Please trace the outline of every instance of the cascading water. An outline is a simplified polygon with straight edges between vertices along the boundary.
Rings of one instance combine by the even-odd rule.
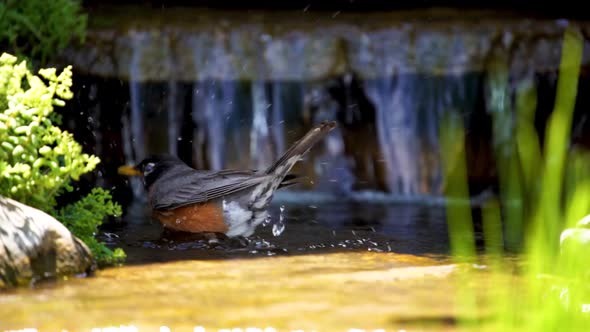
[[[126,161],[131,164],[135,164],[145,158],[146,154],[145,148],[146,148],[144,121],[144,115],[142,111],[142,105],[141,84],[140,80],[141,74],[141,61],[143,57],[143,50],[142,46],[151,39],[148,32],[136,32],[130,36],[133,44],[133,53],[129,68],[130,106],[130,112],[129,117],[123,115],[123,148],[125,153]],[[131,178],[130,183],[133,193],[137,197],[143,196],[143,188],[140,180],[136,178]]]
[[[274,155],[271,144],[266,144],[271,136],[269,132],[268,114],[270,109],[272,109],[272,104],[268,102],[265,83],[256,81],[251,84],[253,118],[250,137],[250,154],[253,159],[253,166],[257,169],[263,169],[272,163]]]
[[[285,151],[284,115],[285,107],[282,95],[282,82],[273,82],[269,84],[262,81],[255,81],[251,83],[252,109],[253,114],[252,125],[250,131],[250,155],[253,160],[253,166],[257,169],[263,169],[272,164],[276,158]]]
[[[203,132],[197,132],[196,141],[195,158],[200,159],[204,158],[199,154],[206,154],[207,163],[202,162],[200,166],[216,170],[222,169],[225,165],[226,153],[227,133],[225,129],[225,123],[233,114],[234,82],[223,82],[208,80],[209,81],[199,82],[195,84],[193,96],[192,113],[193,120],[196,124],[197,130]]]
[[[456,77],[431,79],[409,74],[380,79],[364,80],[362,87],[375,108],[375,127],[382,158],[373,162],[384,162],[387,172],[387,188],[392,194],[410,196],[436,194],[440,188],[440,174],[438,152],[438,119],[441,112],[455,110],[459,107],[472,108],[465,100],[470,92],[462,91]],[[228,151],[238,151],[245,146],[243,142],[230,139],[236,136],[226,130],[227,123],[237,118],[243,120],[247,114],[247,110],[236,108],[235,104],[237,81],[206,80],[193,83],[193,88],[191,112],[196,129],[192,137],[181,137],[179,129],[182,118],[183,101],[178,92],[178,82],[169,81],[164,90],[167,99],[168,133],[168,152],[176,155],[178,139],[193,140],[196,157],[207,161],[197,162],[199,168],[221,169],[227,166]],[[284,120],[286,111],[292,111],[281,97],[283,83],[255,81],[250,84],[252,119],[250,124],[249,149],[250,167],[262,169],[271,163],[285,148]],[[341,133],[338,129],[326,146],[332,146],[328,159],[318,159],[319,163],[331,165],[333,169],[328,180],[338,185],[318,185],[318,188],[347,191],[348,178],[354,177],[346,160],[338,160],[340,155],[345,153]],[[126,156],[145,154],[138,148],[139,142],[145,141],[143,132],[139,130],[143,120],[141,106],[138,99],[141,93],[141,84],[132,82],[130,86],[132,99],[131,108],[132,131],[131,152],[126,149]],[[337,118],[337,107],[324,105],[311,122]],[[347,100],[344,107],[355,107],[355,100]],[[345,83],[345,94],[351,93],[352,88]],[[240,121],[243,126],[248,126],[248,122]],[[354,118],[342,121],[355,122]],[[316,89],[323,90],[320,84]],[[123,131],[128,132],[126,124]],[[325,95],[320,98],[331,98]]]
[[[123,151],[128,163],[139,161],[148,153],[159,152],[178,153],[181,146],[192,143],[194,167],[201,168],[249,167],[259,169],[266,167],[313,123],[327,118],[339,121],[339,128],[312,152],[313,167],[304,165],[303,174],[314,180],[314,189],[348,192],[358,189],[379,189],[397,195],[421,197],[440,194],[442,189],[438,136],[439,119],[446,112],[459,112],[465,117],[468,137],[467,146],[476,149],[467,153],[473,161],[479,159],[479,142],[489,141],[489,134],[478,134],[487,122],[482,82],[491,53],[499,50],[507,55],[510,73],[550,71],[559,67],[559,53],[546,51],[559,48],[565,23],[548,20],[502,20],[498,18],[470,20],[462,16],[443,15],[438,21],[405,19],[401,16],[384,16],[373,22],[364,15],[365,25],[356,24],[358,17],[341,14],[337,20],[307,16],[278,25],[262,16],[232,16],[225,21],[204,15],[198,23],[167,21],[171,27],[136,26],[115,34],[89,31],[89,40],[94,40],[93,45],[110,45],[117,55],[100,57],[102,46],[79,49],[67,61],[90,72],[128,78],[130,94],[130,112],[122,118]],[[311,115],[306,108],[310,94],[318,94],[321,106]],[[328,93],[330,80],[343,79],[337,93]],[[358,77],[358,87],[347,78],[351,72]],[[367,105],[360,105],[357,90],[361,90]],[[473,167],[489,169],[489,159]],[[135,182],[134,191],[142,189]],[[485,123],[474,126],[471,121]],[[584,64],[590,60],[585,54]],[[531,29],[533,25],[544,28]]]
[[[282,90],[280,82],[273,82],[271,86],[273,95],[272,96],[272,106],[271,127],[270,127],[274,141],[275,155],[280,155],[286,149],[285,142],[285,138],[283,129],[284,127],[284,105],[282,95]]]
[[[180,133],[179,126],[181,119],[180,113],[183,105],[179,102],[177,82],[171,80],[168,83],[167,95],[167,99],[168,129],[168,153],[175,156],[177,155],[178,147],[178,142],[181,137]]]
[[[407,92],[404,86],[406,82],[402,80],[398,81],[398,86],[393,87],[393,79],[384,79],[366,82],[366,90],[369,97],[375,104],[377,112],[376,121],[379,141],[387,169],[389,190],[402,195],[415,195],[420,193],[420,178],[418,158],[421,154],[417,143],[419,138],[416,132],[416,120],[414,110],[403,102]]]

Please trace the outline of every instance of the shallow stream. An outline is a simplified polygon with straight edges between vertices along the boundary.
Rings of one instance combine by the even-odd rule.
[[[358,203],[336,204],[273,204],[272,219],[248,241],[220,239],[215,240],[175,235],[163,231],[160,225],[150,219],[143,204],[139,202],[129,208],[122,224],[107,227],[101,237],[112,245],[123,247],[129,257],[126,266],[99,270],[94,276],[38,284],[32,289],[19,289],[0,295],[0,330],[34,328],[40,331],[87,331],[117,327],[121,330],[134,327],[140,331],[161,331],[168,328],[172,331],[199,331],[199,326],[208,331],[224,329],[274,328],[278,331],[348,331],[352,329],[399,331],[435,331],[458,330],[457,321],[484,317],[456,303],[457,287],[485,292],[491,289],[485,267],[455,265],[449,259],[443,206],[427,204],[376,204]],[[466,269],[479,271],[467,281],[461,277]],[[283,225],[279,224],[282,205]]]

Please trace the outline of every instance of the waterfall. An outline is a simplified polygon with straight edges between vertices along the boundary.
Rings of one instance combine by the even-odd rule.
[[[314,181],[314,187],[321,191],[334,192],[338,194],[350,194],[355,180],[354,172],[351,169],[351,163],[345,152],[345,143],[343,137],[343,131],[341,127],[337,127],[323,141],[324,150],[316,158],[314,168],[315,173],[317,177]],[[303,100],[302,103],[304,121],[307,123],[318,123],[322,121],[332,121],[337,120],[338,105],[334,99],[328,94],[328,90],[321,84],[315,83],[307,83],[301,86]],[[348,102],[345,107],[349,106]]]
[[[386,166],[389,190],[397,194],[406,195],[416,195],[420,193],[420,177],[418,160],[420,153],[418,142],[419,138],[416,131],[417,122],[414,109],[403,99],[407,97],[407,82],[400,78],[394,86],[394,78],[366,81],[366,91],[369,98],[373,101],[377,112],[376,122],[379,142]]]
[[[559,68],[559,53],[564,25],[552,20],[487,18],[482,20],[448,17],[444,14],[435,20],[393,17],[384,19],[367,15],[365,23],[359,24],[356,17],[343,15],[336,20],[318,17],[307,24],[269,21],[263,16],[240,15],[221,21],[219,16],[205,17],[198,24],[167,22],[161,26],[139,25],[130,30],[126,24],[117,32],[97,30],[89,33],[92,45],[68,54],[75,68],[82,67],[90,74],[129,79],[130,109],[122,118],[123,152],[128,163],[137,162],[148,153],[193,154],[196,168],[265,168],[308,128],[322,119],[337,119],[339,127],[310,153],[297,172],[315,182],[311,189],[333,191],[380,190],[399,196],[421,197],[441,194],[441,169],[438,126],[444,112],[457,112],[465,119],[467,137],[466,144],[470,181],[479,176],[484,189],[495,176],[489,147],[492,137],[485,101],[483,80],[488,70],[487,63],[496,52],[505,57],[511,79],[524,73],[551,73]],[[308,115],[305,98],[317,92],[325,99],[338,99],[336,107],[328,102]],[[332,80],[339,80],[339,96],[324,96]],[[141,192],[139,182],[132,178],[134,193]],[[347,77],[350,72],[358,79],[354,83]],[[590,63],[590,56],[584,55],[584,64]],[[364,107],[358,107],[360,94]]]
[[[193,118],[199,129],[203,131],[202,144],[205,144],[204,149],[199,149],[198,153],[206,152],[206,158],[209,164],[208,168],[215,170],[219,170],[225,167],[226,161],[226,139],[227,135],[225,122],[232,116],[233,110],[233,101],[235,93],[234,82],[224,82],[210,80],[203,82],[198,82],[193,97],[193,106],[192,110]]]
[[[133,47],[133,51],[129,69],[130,107],[130,113],[129,117],[123,115],[123,147],[127,163],[134,165],[146,157],[146,147],[144,117],[140,79],[142,72],[141,62],[143,57],[143,46],[150,38],[148,33],[144,32],[136,32],[130,36]],[[143,187],[139,178],[129,178],[130,184],[135,197],[140,197],[144,196]]]
[[[167,153],[174,156],[178,156],[178,142],[181,138],[180,133],[180,129],[182,117],[182,110],[184,106],[184,102],[180,96],[179,87],[179,83],[176,78],[177,76],[176,71],[180,69],[175,66],[175,63],[178,58],[174,51],[170,35],[165,35],[163,39],[163,47],[162,52],[165,58],[164,66],[167,72],[171,73],[165,89],[166,95],[167,129],[167,138],[168,144],[167,149]]]
[[[253,115],[250,139],[250,153],[253,160],[253,166],[257,169],[263,169],[267,167],[271,164],[274,158],[269,141],[270,133],[269,135],[268,110],[273,105],[269,103],[264,82],[254,81],[251,86],[252,104]]]
[[[225,129],[232,117],[242,115],[235,112],[236,88],[238,81],[219,79],[220,76],[231,76],[234,70],[231,56],[226,49],[229,42],[226,35],[216,33],[211,34],[190,36],[187,43],[190,47],[194,68],[194,77],[199,78],[193,83],[192,106],[192,117],[196,127],[194,139],[195,152],[198,167],[204,167],[215,170],[227,167],[227,154],[228,138],[233,134]]]
[[[182,139],[180,131],[182,116],[182,111],[184,107],[184,102],[180,93],[179,92],[179,83],[173,80],[169,80],[167,86],[167,116],[168,124],[167,128],[168,140],[168,153],[174,156],[178,156],[178,143],[180,139]]]
[[[286,149],[285,145],[284,126],[284,113],[285,111],[283,103],[281,83],[276,81],[271,84],[272,92],[272,111],[270,127],[274,144],[274,152],[277,157],[283,153]]]

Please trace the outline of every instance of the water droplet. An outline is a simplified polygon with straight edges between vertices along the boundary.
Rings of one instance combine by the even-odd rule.
[[[279,221],[273,224],[272,228],[272,232],[275,237],[281,235],[284,231],[286,226],[284,222],[284,207],[285,206],[281,205],[280,210]]]
[[[266,219],[263,221],[262,226],[266,226],[270,224],[271,224],[272,220],[271,216],[269,215],[267,215]]]
[[[272,225],[272,232],[275,237],[278,236],[279,236],[284,232],[285,228],[285,224],[283,224],[282,222],[278,222]]]

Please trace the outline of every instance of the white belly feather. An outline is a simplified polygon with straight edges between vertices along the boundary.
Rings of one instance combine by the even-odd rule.
[[[257,226],[267,219],[268,215],[267,211],[260,211],[254,212],[243,207],[237,202],[233,201],[228,203],[224,199],[223,206],[224,220],[228,227],[226,234],[229,237],[243,236],[246,237],[250,236],[254,233]]]

